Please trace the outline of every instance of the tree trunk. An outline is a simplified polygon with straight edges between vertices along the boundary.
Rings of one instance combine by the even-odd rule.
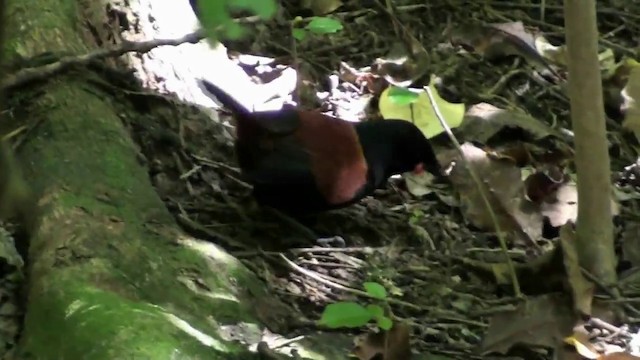
[[[575,135],[575,161],[577,170],[578,206],[577,235],[581,265],[597,277],[606,285],[613,285],[616,280],[611,199],[610,162],[607,142],[601,77],[598,56],[598,35],[596,19],[596,3],[592,0],[566,0],[565,5],[566,34],[569,59],[569,88],[572,122]]]
[[[212,244],[198,244],[177,230],[174,220],[152,187],[147,172],[137,160],[138,152],[107,96],[84,81],[88,75],[78,71],[26,89],[16,90],[8,96],[18,121],[38,122],[18,155],[39,201],[41,217],[30,242],[25,326],[20,344],[21,358],[52,359],[160,359],[179,358],[219,359],[250,358],[246,351],[220,337],[216,323],[208,318],[253,322],[257,299],[267,298],[264,288],[245,267]],[[3,50],[9,61],[34,56],[46,51],[80,53],[90,50],[82,36],[78,2],[74,0],[33,1],[9,0],[7,9],[6,42]],[[209,287],[208,292],[194,285],[196,281]]]

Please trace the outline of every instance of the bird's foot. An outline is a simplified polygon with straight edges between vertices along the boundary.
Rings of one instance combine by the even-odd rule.
[[[315,241],[321,246],[326,247],[335,247],[342,248],[346,247],[346,243],[344,239],[340,236],[332,236],[334,237],[319,238]]]

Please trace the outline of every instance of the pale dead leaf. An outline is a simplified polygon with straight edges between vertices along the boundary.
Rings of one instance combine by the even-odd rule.
[[[543,219],[536,205],[526,200],[524,194],[524,184],[521,178],[521,170],[509,161],[489,158],[485,151],[466,142],[462,147],[466,158],[482,181],[492,207],[498,219],[501,229],[508,233],[514,233],[520,242],[533,242],[541,236]],[[494,225],[477,186],[463,162],[459,159],[453,168],[449,178],[461,195],[462,209],[467,219],[477,227],[487,230],[496,230]]]
[[[428,69],[428,58],[425,56],[415,58],[411,58],[408,56],[402,56],[395,58],[387,58],[389,59],[379,58],[375,59],[371,67],[372,74],[382,77],[390,84],[400,87],[405,87],[409,86],[417,79],[423,76]]]
[[[560,136],[556,131],[544,123],[532,117],[521,111],[501,109],[493,105],[486,103],[479,103],[470,107],[467,111],[458,130],[467,139],[484,143],[504,128],[515,128],[523,130],[531,137],[536,140],[550,136]]]
[[[408,172],[401,174],[404,179],[408,190],[412,195],[419,197],[429,194],[434,191],[430,187],[433,181],[433,175],[427,172],[423,172],[419,174],[415,174],[414,172]]]
[[[566,66],[567,62],[567,49],[566,45],[556,46],[550,44],[548,40],[542,36],[538,36],[535,40],[535,46],[538,52],[546,59],[550,61],[555,64]]]
[[[555,201],[551,202],[547,201],[541,203],[541,211],[543,215],[549,219],[550,223],[553,227],[559,227],[567,223],[575,224],[578,213],[578,198],[577,187],[575,183],[571,182],[559,187],[555,194]],[[619,207],[612,195],[611,206],[612,216],[619,214]]]
[[[640,140],[640,106],[638,103],[640,100],[640,67],[634,66],[631,70],[627,83],[623,91],[627,97],[628,103],[623,126],[628,129],[634,132],[637,139]]]
[[[576,352],[586,359],[598,359],[600,355],[589,341],[588,337],[581,333],[574,333],[573,335],[564,339],[564,342],[572,346],[576,349]]]
[[[597,360],[640,360],[640,357],[630,354],[622,352],[615,352],[617,353],[613,353],[605,355],[604,355]]]
[[[566,336],[571,334],[576,320],[569,301],[565,296],[558,294],[551,294],[529,299],[525,302],[521,303],[516,311],[500,313],[496,315],[491,319],[489,327],[481,346],[483,355],[494,352],[505,354],[514,344],[521,344],[535,346],[554,347],[563,340]]]
[[[582,273],[579,262],[575,232],[570,224],[562,225],[560,232],[560,243],[563,253],[563,260],[568,282],[571,289],[573,301],[573,305],[576,310],[586,315],[591,315],[591,311],[592,297],[594,289],[593,283],[586,279]]]
[[[360,335],[354,339],[354,347],[351,352],[353,356],[357,357],[360,360],[369,360],[373,358],[377,355],[383,353],[384,349],[383,345],[382,334],[378,333],[370,333],[366,335]]]

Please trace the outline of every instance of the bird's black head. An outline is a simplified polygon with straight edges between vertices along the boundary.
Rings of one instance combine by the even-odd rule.
[[[441,167],[430,143],[419,128],[412,123],[404,120],[382,120],[378,121],[369,121],[358,124],[356,128],[366,157],[370,167],[379,169],[385,174],[379,174],[387,178],[392,175],[411,171],[420,167],[439,178],[443,176]]]

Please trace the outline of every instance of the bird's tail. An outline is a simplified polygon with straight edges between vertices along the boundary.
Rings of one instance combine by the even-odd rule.
[[[206,91],[214,95],[215,97],[222,105],[230,110],[237,116],[246,117],[250,115],[251,111],[244,106],[238,101],[222,89],[211,82],[204,79],[200,79],[200,81]]]

